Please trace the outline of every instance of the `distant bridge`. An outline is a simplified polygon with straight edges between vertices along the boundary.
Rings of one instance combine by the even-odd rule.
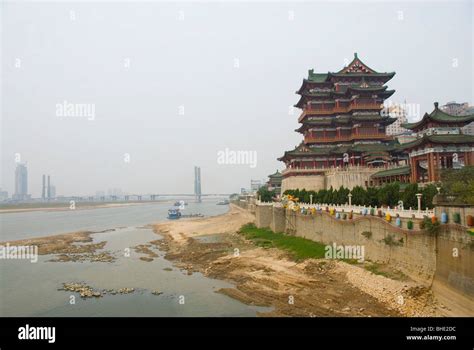
[[[56,198],[60,200],[89,201],[89,202],[100,201],[104,202],[115,201],[159,201],[171,198],[184,197],[194,197],[194,194],[126,194],[128,195],[116,196],[118,195],[98,196],[75,196]],[[231,194],[202,194],[203,197],[224,196],[228,196]]]

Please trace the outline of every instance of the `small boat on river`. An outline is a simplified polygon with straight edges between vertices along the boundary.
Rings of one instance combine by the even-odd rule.
[[[181,218],[182,215],[179,209],[178,209],[173,208],[168,210],[168,219],[177,219]]]

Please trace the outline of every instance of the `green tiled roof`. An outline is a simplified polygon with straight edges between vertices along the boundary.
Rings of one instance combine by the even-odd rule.
[[[342,154],[350,151],[351,147],[351,145],[340,145],[342,146],[337,146],[332,148],[330,152],[330,153],[335,154]]]
[[[389,125],[395,122],[396,118],[388,117],[383,117],[379,115],[343,115],[335,117],[328,118],[326,117],[322,117],[308,121],[304,121],[302,125],[294,131],[300,132],[304,130],[308,127],[317,126],[329,126],[339,124],[349,124],[355,121],[375,121],[385,125]]]
[[[378,121],[386,125],[389,125],[396,121],[396,118],[388,117],[383,117],[379,115],[353,115],[350,117],[354,120],[359,121]]]
[[[368,152],[385,151],[389,151],[393,149],[395,145],[384,143],[380,143],[378,144],[355,144],[352,148],[353,151],[358,152]]]
[[[374,174],[370,177],[377,178],[391,176],[402,175],[406,175],[410,174],[410,166],[403,166],[399,167],[386,170],[381,171]]]
[[[338,155],[351,152],[362,153],[366,155],[374,154],[372,155],[386,155],[393,151],[400,151],[399,148],[400,144],[396,141],[392,141],[390,142],[371,144],[349,144],[336,146],[318,147],[311,148],[302,143],[293,150],[290,151],[286,151],[282,157],[278,158],[278,160],[282,160],[287,156],[316,156],[336,154]]]
[[[400,145],[400,149],[409,149],[423,144],[429,142],[439,144],[474,144],[474,135],[456,134],[446,134],[444,135],[426,135],[411,142]]]
[[[328,76],[328,74],[326,73],[314,73],[314,70],[312,69],[308,71],[308,80],[312,82],[318,82],[320,83],[325,82]]]
[[[443,111],[438,108],[438,103],[435,103],[435,108],[430,114],[426,113],[420,121],[412,123],[408,123],[402,124],[402,127],[413,130],[421,127],[430,121],[441,123],[462,123],[467,124],[474,121],[474,114],[462,116],[451,115]]]
[[[281,178],[282,176],[282,174],[277,170],[275,173],[268,176],[270,178]]]

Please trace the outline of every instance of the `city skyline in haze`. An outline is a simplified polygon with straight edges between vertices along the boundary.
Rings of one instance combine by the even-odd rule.
[[[387,87],[397,90],[389,101],[418,106],[421,115],[432,110],[434,101],[444,104],[449,101],[473,103],[473,87],[472,1],[450,2],[360,2],[320,2],[286,3],[167,3],[2,3],[2,151],[0,187],[13,194],[16,157],[28,164],[29,189],[33,197],[41,197],[42,174],[53,174],[59,195],[93,195],[96,191],[118,188],[131,193],[193,193],[195,165],[202,169],[202,193],[233,193],[249,185],[251,179],[263,179],[284,166],[277,158],[300,142],[301,136],[295,132],[299,110],[290,108],[299,100],[295,93],[310,68],[318,72],[337,71],[352,60],[354,52],[370,67],[379,72],[397,72]],[[255,155],[251,162],[219,162],[218,154],[227,150]]]

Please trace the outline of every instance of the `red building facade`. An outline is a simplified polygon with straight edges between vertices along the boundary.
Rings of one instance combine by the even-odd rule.
[[[474,121],[474,115],[459,116],[451,115],[443,111],[438,108],[438,103],[435,103],[435,108],[430,114],[426,113],[420,121],[413,123],[407,123],[402,126],[417,133],[417,140],[403,145],[403,149],[409,154],[410,164],[410,182],[415,183],[435,182],[440,181],[440,175],[443,169],[459,168],[466,166],[474,165],[474,136],[463,134],[461,128]]]

